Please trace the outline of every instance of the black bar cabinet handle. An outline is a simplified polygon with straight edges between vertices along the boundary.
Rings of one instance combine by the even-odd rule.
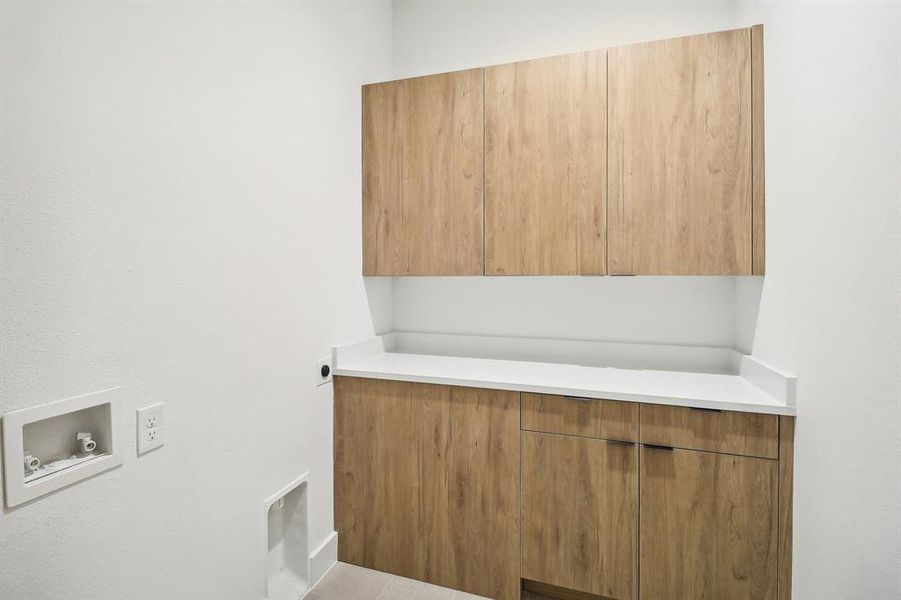
[[[630,446],[634,446],[636,442],[628,441],[611,439],[607,439],[607,443],[615,445]]]
[[[654,444],[648,444],[646,443],[642,445],[647,449],[651,449],[667,451],[672,451],[675,449],[671,446],[660,445]]]

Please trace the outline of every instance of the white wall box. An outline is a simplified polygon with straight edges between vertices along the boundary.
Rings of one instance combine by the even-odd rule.
[[[112,388],[34,407],[10,412],[3,416],[3,446],[6,505],[13,507],[120,465],[122,461],[121,448],[114,434],[118,428],[121,388]]]
[[[307,478],[309,474],[305,473],[297,479],[268,499],[264,505],[267,531],[266,560],[266,600],[297,600],[310,588],[310,558],[308,548]]]

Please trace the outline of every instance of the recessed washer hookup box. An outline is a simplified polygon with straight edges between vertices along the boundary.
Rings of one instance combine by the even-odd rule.
[[[121,388],[113,388],[6,413],[2,418],[3,439],[4,475],[7,506],[14,507],[122,464],[122,447],[115,433],[121,430],[119,417]]]

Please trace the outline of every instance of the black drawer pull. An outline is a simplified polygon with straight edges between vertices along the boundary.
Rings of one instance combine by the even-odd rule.
[[[724,411],[721,409],[706,408],[698,407],[690,407],[689,406],[690,410],[705,412],[714,413],[721,413]]]
[[[642,445],[648,449],[660,450],[667,451],[672,451],[675,449],[671,446],[660,445],[654,444],[648,444],[646,443]]]
[[[608,438],[607,443],[615,445],[628,446],[634,446],[635,442],[620,440],[609,439]]]

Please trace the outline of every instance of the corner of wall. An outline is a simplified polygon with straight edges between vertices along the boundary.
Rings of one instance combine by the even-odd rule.
[[[373,329],[375,334],[382,334],[390,332],[393,327],[394,304],[393,299],[393,277],[364,277],[363,282],[371,316]]]
[[[746,354],[752,354],[756,332],[764,281],[763,277],[748,276],[750,277],[733,277],[733,307],[734,329],[734,346],[736,350]]]

